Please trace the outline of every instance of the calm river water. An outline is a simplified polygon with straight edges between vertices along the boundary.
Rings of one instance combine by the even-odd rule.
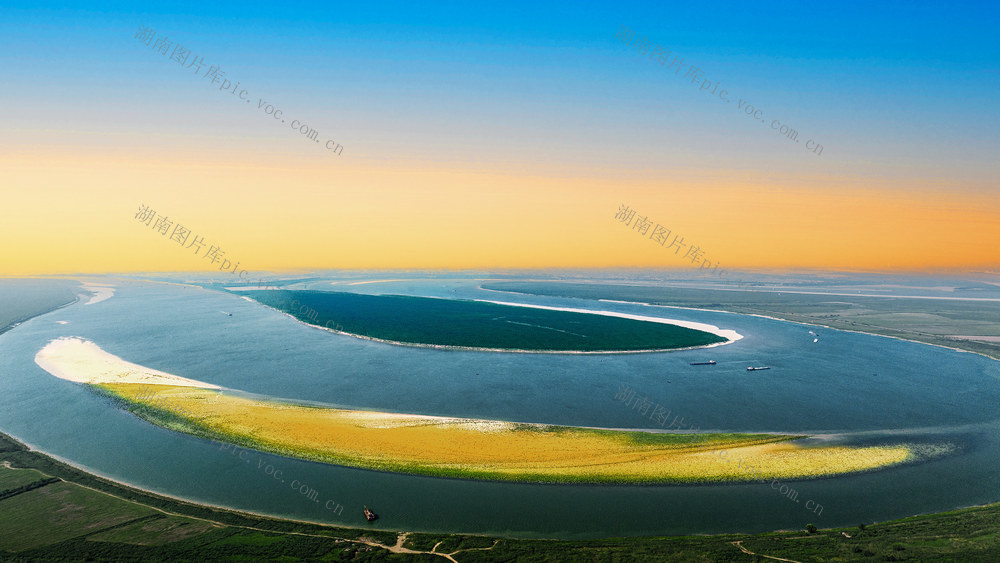
[[[546,355],[433,350],[376,343],[314,329],[275,311],[233,295],[180,284],[116,281],[116,295],[93,305],[76,304],[33,319],[0,336],[0,429],[37,448],[97,474],[170,496],[266,514],[357,527],[367,526],[360,509],[366,504],[382,516],[374,526],[385,529],[572,538],[630,535],[731,532],[858,524],[1000,500],[1000,363],[977,355],[880,337],[824,329],[816,344],[805,325],[743,315],[558,298],[503,294],[479,289],[477,281],[457,278],[346,286],[317,280],[299,287],[495,300],[618,311],[708,323],[744,334],[743,340],[709,350],[621,355]],[[33,357],[48,341],[63,336],[82,336],[121,358],[152,368],[246,392],[350,408],[610,428],[658,428],[657,424],[615,399],[620,385],[627,385],[702,430],[809,433],[848,443],[933,442],[954,444],[956,453],[930,461],[856,476],[788,482],[799,494],[796,502],[764,483],[714,486],[583,486],[507,484],[418,477],[349,469],[254,452],[248,464],[208,441],[174,433],[138,419],[78,385],[53,377],[34,364]],[[293,481],[317,490],[311,499],[292,488]],[[747,374],[745,367],[770,364],[772,370]],[[688,363],[710,359],[718,365],[693,367]],[[267,473],[267,465],[282,472],[279,480]]]

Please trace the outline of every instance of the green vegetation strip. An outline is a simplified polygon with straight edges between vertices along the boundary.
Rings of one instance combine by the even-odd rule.
[[[45,479],[38,480],[16,487],[0,491],[0,500],[2,500],[43,487],[52,483],[59,482],[59,479],[53,478],[47,478]]]

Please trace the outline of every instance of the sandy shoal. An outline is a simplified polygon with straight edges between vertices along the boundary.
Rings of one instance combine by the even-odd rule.
[[[129,362],[105,351],[92,342],[76,337],[63,337],[50,342],[37,353],[34,359],[36,364],[51,374],[59,378],[79,383],[97,384],[114,383],[133,383],[155,385],[167,385],[181,387],[196,387],[210,389],[222,389],[219,386],[178,376]]]
[[[92,297],[83,305],[91,305],[108,299],[114,295],[115,291],[115,286],[105,284],[89,283],[85,283],[80,287],[84,290],[93,294]]]
[[[722,345],[742,339],[742,335],[732,329],[722,329],[716,326],[705,323],[626,313],[608,311],[574,308],[533,305],[509,302],[478,299],[477,301],[502,305],[550,310],[608,316],[664,324],[669,324],[710,333],[728,340]]]

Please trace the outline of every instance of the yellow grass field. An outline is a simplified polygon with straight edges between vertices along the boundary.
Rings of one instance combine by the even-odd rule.
[[[808,448],[795,443],[800,436],[757,434],[674,434],[616,431],[312,407],[226,395],[214,390],[187,386],[102,383],[96,386],[132,405],[136,413],[169,428],[293,457],[370,469],[462,478],[539,482],[614,483],[725,482],[815,477],[871,470],[909,461],[916,454],[906,445],[877,447],[821,446]]]

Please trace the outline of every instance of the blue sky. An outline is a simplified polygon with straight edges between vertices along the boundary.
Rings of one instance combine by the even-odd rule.
[[[123,163],[142,158],[225,162],[235,168],[281,165],[322,169],[332,183],[340,182],[323,152],[314,150],[255,108],[263,100],[331,137],[346,148],[340,165],[398,171],[413,168],[610,182],[609,198],[629,195],[628,183],[730,187],[744,183],[765,198],[779,189],[846,190],[867,189],[918,195],[996,197],[1000,122],[996,93],[1000,88],[1000,3],[937,4],[918,2],[816,4],[795,2],[723,3],[594,2],[282,3],[87,3],[7,2],[0,10],[4,83],[0,100],[8,110],[0,137],[0,149],[11,155],[58,160],[67,154],[120,158]],[[222,69],[250,93],[253,104],[243,104],[133,38],[139,26],[149,26]],[[622,24],[672,51],[688,65],[678,76],[614,38]],[[729,92],[730,104],[701,91],[683,77],[690,65]],[[799,131],[801,143],[791,142],[767,127],[775,119]],[[763,113],[759,120],[737,109],[747,102]],[[806,139],[823,145],[821,156],[805,149]]]

